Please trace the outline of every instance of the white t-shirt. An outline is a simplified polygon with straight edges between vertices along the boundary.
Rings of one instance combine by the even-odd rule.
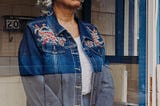
[[[74,38],[74,39],[77,45],[79,54],[80,60],[82,71],[82,95],[85,95],[91,92],[91,83],[92,71],[92,67],[90,63],[88,58],[82,48],[82,46],[80,38],[81,37],[78,37]]]

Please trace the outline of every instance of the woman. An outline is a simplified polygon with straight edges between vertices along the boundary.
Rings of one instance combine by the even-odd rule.
[[[75,15],[75,10],[81,6],[81,0],[42,0],[37,3],[44,9],[42,11],[47,14],[37,18],[31,22],[27,24],[22,41],[21,42],[19,50],[19,67],[23,82],[27,98],[27,106],[113,106],[113,85],[111,76],[107,66],[104,62],[104,43],[100,35],[97,30],[93,25],[86,23],[81,22]]]

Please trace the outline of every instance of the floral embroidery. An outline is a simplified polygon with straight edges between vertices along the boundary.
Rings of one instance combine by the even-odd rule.
[[[65,46],[64,45],[66,41],[66,39],[62,37],[58,37],[58,42],[61,46]]]
[[[56,37],[52,30],[50,30],[52,29],[47,26],[45,25],[47,24],[42,24],[42,26],[40,27],[37,25],[34,26],[35,28],[34,32],[36,36],[38,33],[38,39],[36,39],[44,45],[47,43],[49,43],[55,45],[60,44],[58,45],[64,46],[64,45],[66,41],[67,40],[63,37]]]
[[[93,40],[93,43],[91,40],[88,44],[88,40],[86,44],[88,47],[93,47],[93,45],[97,46],[101,46],[103,43],[103,41],[101,41],[99,35],[98,36],[98,31],[95,29],[92,30],[88,27],[87,27],[89,30],[92,36]],[[92,42],[92,43],[91,44],[91,42]]]
[[[86,41],[85,44],[86,46],[90,47],[90,48],[94,46],[93,42],[91,41]]]

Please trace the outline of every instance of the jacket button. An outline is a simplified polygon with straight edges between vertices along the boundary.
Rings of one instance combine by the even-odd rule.
[[[81,71],[80,68],[75,68],[75,70]]]
[[[96,86],[95,88],[94,86],[94,90],[97,90]]]
[[[80,89],[83,87],[81,86],[75,86],[75,88]]]

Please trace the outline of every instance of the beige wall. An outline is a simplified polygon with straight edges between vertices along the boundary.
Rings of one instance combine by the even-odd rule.
[[[26,106],[26,98],[23,87],[21,80],[22,79],[18,76],[9,76],[7,77],[0,77],[0,106]]]
[[[3,26],[4,28],[4,18],[1,16],[8,15],[26,16],[38,16],[40,14],[39,9],[35,6],[36,0],[0,0],[0,34],[0,75],[18,75],[18,65],[17,60],[18,50],[19,44],[23,34],[19,32],[8,32],[4,31]],[[9,38],[9,37],[13,37],[13,39],[10,43]]]
[[[36,0],[0,0],[0,106],[26,106],[26,99],[21,79],[18,75],[19,75],[18,68],[18,64],[17,60],[18,50],[19,44],[22,37],[22,33],[15,32],[8,33],[10,32],[6,32],[3,30],[4,24],[4,20],[2,16],[7,15],[29,16],[38,16],[39,14],[39,9],[34,5],[36,2]],[[9,42],[9,36],[14,38],[13,39],[12,42]]]
[[[21,39],[22,35],[22,33],[12,33],[11,31],[11,33],[3,31],[4,23],[4,19],[1,17],[5,15],[10,15],[27,16],[37,16],[39,13],[38,7],[37,9],[34,4],[36,3],[36,0],[1,0],[0,3],[0,18],[1,16],[0,21],[0,56],[17,56],[17,54],[19,43]],[[13,37],[13,41],[11,42],[9,42],[9,36]]]
[[[115,55],[115,0],[92,0],[92,7],[91,12],[92,12],[91,14],[92,18],[91,16],[91,21],[98,29],[101,34],[105,36],[103,36],[106,46],[106,50],[107,50],[106,54],[109,55]]]
[[[127,102],[131,103],[138,104],[138,65],[136,64],[110,64],[110,70],[112,74],[114,82],[115,92],[115,101],[118,102]]]

